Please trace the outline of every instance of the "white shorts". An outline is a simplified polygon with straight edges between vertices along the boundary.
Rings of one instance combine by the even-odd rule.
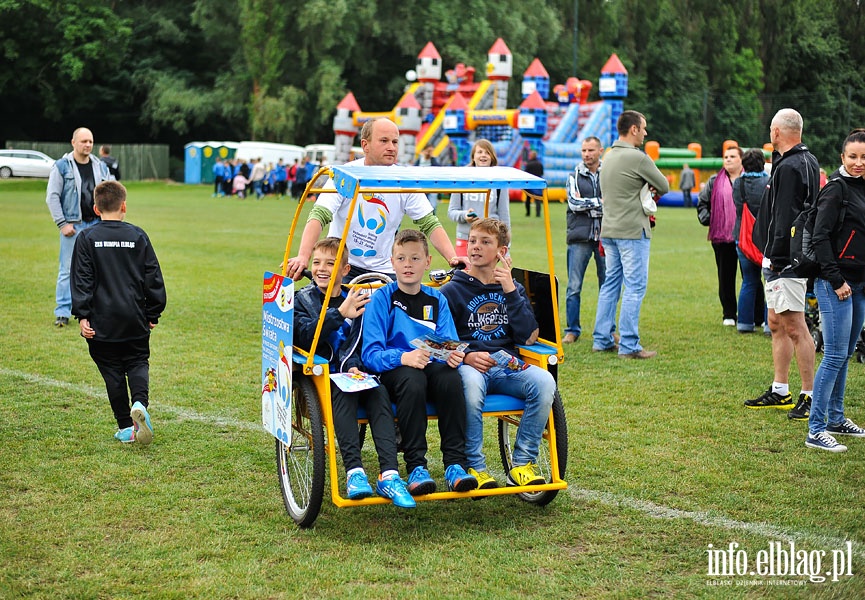
[[[771,281],[767,281],[765,285],[765,299],[767,308],[774,310],[776,314],[789,311],[796,312],[804,312],[805,308],[805,299],[807,288],[807,279],[801,278],[778,278]]]

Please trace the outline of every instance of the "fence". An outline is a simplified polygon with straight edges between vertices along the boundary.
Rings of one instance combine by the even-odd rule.
[[[168,179],[169,175],[169,145],[153,144],[112,144],[111,153],[118,161],[122,180]],[[7,149],[30,149],[39,151],[55,159],[72,150],[69,142],[43,142],[21,141],[7,141]],[[95,145],[93,151],[97,156],[99,145]]]

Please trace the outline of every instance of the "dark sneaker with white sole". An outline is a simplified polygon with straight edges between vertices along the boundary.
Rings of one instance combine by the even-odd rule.
[[[865,437],[865,430],[857,425],[851,420],[848,417],[843,423],[837,424],[829,424],[826,429],[826,431],[833,435],[845,435],[855,437]]]
[[[806,447],[838,453],[847,451],[847,447],[839,443],[826,431],[822,431],[816,434],[808,433],[805,443]]]

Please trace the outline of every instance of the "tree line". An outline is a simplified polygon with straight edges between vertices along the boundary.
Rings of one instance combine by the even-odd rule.
[[[512,107],[519,103],[519,78],[534,57],[540,57],[555,85],[574,75],[594,82],[610,54],[616,52],[630,73],[627,106],[647,114],[650,137],[669,147],[700,141],[706,155],[719,154],[724,139],[735,139],[747,147],[768,142],[768,121],[778,108],[792,106],[805,116],[805,141],[825,165],[836,164],[840,141],[851,127],[865,126],[865,87],[863,83],[865,8],[859,0],[561,0],[529,3],[516,0],[310,0],[299,2],[261,0],[0,0],[0,113],[0,140],[66,140],[77,125],[92,128],[98,141],[168,143],[176,155],[189,140],[252,139],[304,144],[331,140],[334,106],[351,90],[365,110],[390,110],[406,84],[405,75],[428,40],[434,42],[447,69],[459,62],[475,66],[482,78],[488,50],[497,37],[503,37],[514,55],[514,84],[510,89]]]

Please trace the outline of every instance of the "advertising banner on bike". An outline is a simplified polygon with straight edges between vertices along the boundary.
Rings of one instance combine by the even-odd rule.
[[[262,424],[265,430],[288,444],[291,425],[292,373],[293,315],[294,286],[292,280],[267,271],[264,275],[263,290],[262,361]]]

